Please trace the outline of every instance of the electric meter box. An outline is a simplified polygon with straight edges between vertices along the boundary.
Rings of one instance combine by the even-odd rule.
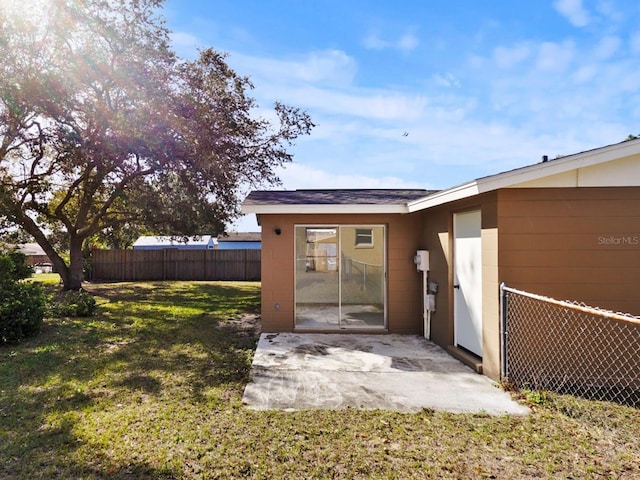
[[[414,262],[416,265],[418,271],[429,271],[429,252],[426,250],[418,250],[414,258]]]

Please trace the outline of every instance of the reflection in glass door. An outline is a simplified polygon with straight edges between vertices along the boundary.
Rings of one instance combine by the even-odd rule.
[[[340,323],[342,328],[361,327],[384,327],[384,226],[345,226],[340,228],[341,248],[340,290],[341,310]]]
[[[339,319],[338,244],[338,227],[296,227],[296,327],[319,328],[323,325],[339,326]]]
[[[297,329],[340,329],[385,328],[385,227],[378,225],[356,226],[296,226],[296,284],[296,306],[295,325]]]

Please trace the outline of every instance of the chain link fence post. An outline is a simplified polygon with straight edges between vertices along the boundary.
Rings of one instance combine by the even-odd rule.
[[[505,289],[505,284],[503,281],[500,285],[500,324],[501,346],[501,380],[505,382],[508,378],[508,361],[507,338],[508,331],[507,318],[507,293]]]

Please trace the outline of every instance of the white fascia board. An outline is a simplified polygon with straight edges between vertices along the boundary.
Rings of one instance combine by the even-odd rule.
[[[418,200],[408,203],[409,213],[422,210],[458,200],[471,197],[478,194],[516,186],[520,184],[563,173],[568,171],[605,163],[627,157],[640,154],[640,140],[629,141],[540,163],[510,171],[478,179],[472,182],[446,190],[441,191]]]
[[[513,186],[523,183],[528,182],[578,169],[605,163],[638,154],[640,153],[640,144],[636,142],[624,142],[610,146],[539,163],[534,165],[477,180],[479,187],[480,193]]]
[[[467,198],[475,195],[479,193],[477,181],[473,181],[450,189],[441,191],[426,197],[408,203],[407,206],[410,213],[451,202],[457,200]]]
[[[407,206],[403,204],[383,205],[334,204],[306,204],[302,205],[298,204],[280,205],[256,205],[242,205],[241,210],[243,214],[251,213],[260,214],[405,214],[409,212]]]

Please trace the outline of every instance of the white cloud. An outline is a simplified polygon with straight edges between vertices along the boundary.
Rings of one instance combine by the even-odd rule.
[[[480,70],[486,67],[487,62],[486,58],[480,55],[475,54],[471,54],[468,59],[468,63],[470,67],[476,70]]]
[[[311,82],[318,82],[329,81],[332,83],[347,83],[351,82],[357,70],[355,61],[349,56],[342,51],[334,50],[319,52],[314,52],[308,55],[306,59],[300,64],[290,63],[291,67],[296,77],[304,81]],[[338,82],[334,82],[336,78],[342,79]]]
[[[449,72],[442,74],[436,74],[432,77],[435,83],[440,86],[449,88],[454,87],[460,87],[461,85],[460,81],[458,80],[456,76]]]
[[[415,49],[419,44],[419,39],[415,35],[411,34],[405,34],[396,42],[396,47],[401,50],[408,51]]]
[[[279,84],[320,84],[340,86],[350,85],[357,71],[357,65],[353,58],[338,49],[312,52],[297,60],[285,60],[250,56],[238,54],[231,55],[228,60],[242,72],[248,72],[252,78],[263,77]]]
[[[634,65],[626,65],[623,67],[619,67],[615,69],[617,83],[616,86],[616,90],[627,95],[631,93],[640,91],[640,73]]]
[[[631,51],[636,54],[640,54],[640,32],[636,32],[631,35],[629,39],[629,43]]]
[[[341,90],[309,86],[302,86],[279,91],[277,95],[281,95],[284,100],[294,104],[299,105],[329,114],[383,120],[412,120],[421,117],[424,113],[429,100],[423,96],[385,90],[347,89]]]
[[[587,26],[590,22],[590,18],[589,14],[582,4],[582,0],[557,0],[553,3],[555,9],[569,21],[573,25],[577,27],[582,27]]]
[[[577,70],[573,75],[573,79],[575,83],[580,84],[584,84],[593,80],[598,73],[598,68],[594,65],[585,65]]]
[[[594,54],[597,59],[601,60],[606,60],[610,58],[618,51],[621,44],[620,38],[613,36],[607,36],[602,38],[598,44],[595,48]]]
[[[419,40],[417,36],[412,33],[406,33],[400,36],[398,39],[388,40],[381,38],[377,33],[371,33],[362,40],[362,44],[365,48],[373,50],[395,49],[407,52],[415,49],[419,44]]]
[[[483,76],[487,66],[473,77],[474,90],[479,87],[483,93],[477,97],[462,88],[457,76],[450,72],[436,74],[431,77],[436,86],[456,87],[456,95],[439,95],[439,90],[406,91],[389,88],[370,89],[358,87],[351,81],[340,85],[328,84],[321,68],[308,68],[314,73],[306,76],[296,72],[328,61],[328,69],[339,68],[341,55],[325,55],[317,62],[310,53],[298,62],[244,57],[243,64],[258,70],[262,78],[255,81],[258,100],[277,99],[308,110],[318,125],[310,136],[299,139],[294,152],[296,161],[280,173],[285,188],[407,187],[399,176],[415,180],[415,186],[428,188],[432,185],[443,188],[474,178],[538,161],[540,156],[566,154],[608,143],[619,127],[597,116],[608,110],[617,90],[634,88],[639,76],[629,76],[626,67],[613,71],[607,63],[593,61],[592,47],[581,50],[572,41],[558,43],[548,42],[536,45],[527,41],[503,51],[502,62],[512,62],[513,67],[497,77]],[[628,77],[624,85],[611,80],[621,75]],[[568,123],[577,131],[567,137]],[[499,111],[486,104],[489,96]],[[254,78],[254,71],[242,68],[243,72]],[[602,45],[614,46],[614,41],[602,40]],[[281,66],[287,66],[289,73],[282,74]],[[541,132],[555,132],[543,137]],[[456,164],[465,168],[451,169]]]
[[[178,53],[187,57],[192,57],[196,55],[196,50],[200,45],[197,37],[192,34],[185,32],[172,32],[170,35],[171,40],[174,47]]]
[[[365,37],[362,41],[363,46],[368,49],[376,50],[380,50],[391,47],[391,43],[383,40],[374,33],[371,33]]]
[[[369,176],[361,174],[341,174],[333,172],[329,172],[315,167],[294,162],[282,168],[277,172],[283,183],[284,188],[289,189],[359,188],[426,188],[418,182],[407,181],[398,177],[390,176],[385,177]]]
[[[500,46],[495,48],[493,53],[494,59],[498,67],[505,69],[508,69],[513,67],[527,59],[531,54],[531,47],[526,44],[521,44],[511,48]]]
[[[356,83],[358,68],[356,58],[341,50],[312,51],[294,58],[269,58],[231,53],[228,62],[234,69],[252,79],[256,87],[251,93],[266,108],[276,99],[307,110],[318,125],[309,136],[298,139],[294,148],[295,162],[278,172],[286,188],[445,188],[481,176],[536,162],[544,154],[554,157],[621,140],[634,129],[618,122],[620,108],[632,109],[622,101],[640,89],[640,76],[633,58],[619,59],[629,49],[640,54],[640,33],[628,37],[629,46],[623,49],[620,37],[610,35],[583,43],[579,40],[536,43],[526,39],[461,55],[471,60],[457,62],[456,66],[440,66],[440,73],[425,73],[430,78],[420,89],[384,84],[377,88],[363,88]],[[368,48],[394,49],[404,42],[405,48],[415,48],[417,39],[386,41],[371,35]],[[195,39],[186,36],[179,39],[183,44],[195,43]],[[258,112],[273,120],[273,111]]]
[[[541,44],[538,49],[536,64],[537,69],[544,71],[563,71],[567,69],[574,58],[575,52],[575,44],[570,41],[566,41],[562,43],[545,42]]]
[[[607,18],[609,22],[618,23],[624,21],[625,17],[627,13],[620,9],[613,1],[605,0],[599,0],[596,4],[596,9],[598,13]]]

